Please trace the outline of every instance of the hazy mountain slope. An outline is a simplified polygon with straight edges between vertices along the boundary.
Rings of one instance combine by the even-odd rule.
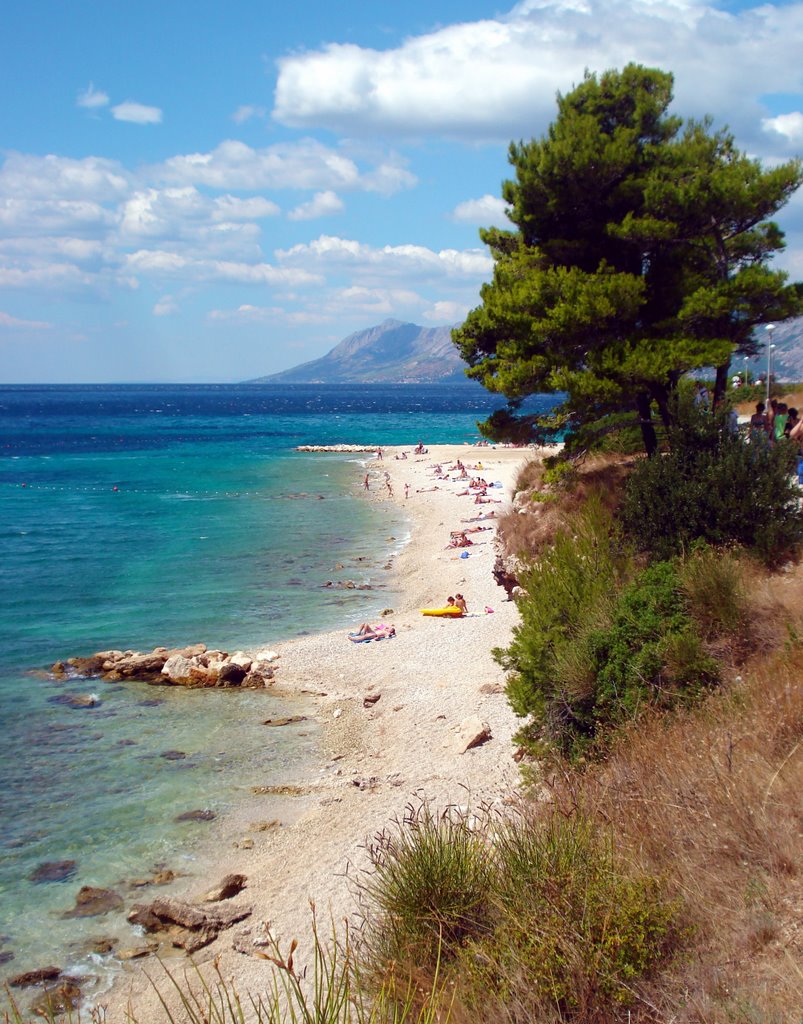
[[[451,341],[451,327],[425,328],[415,324],[389,319],[380,324],[348,336],[323,357],[279,373],[259,378],[259,382],[282,382],[305,383],[410,382],[415,383],[465,380],[464,365]]]

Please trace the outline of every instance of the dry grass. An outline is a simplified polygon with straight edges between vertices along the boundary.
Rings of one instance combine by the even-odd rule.
[[[743,554],[739,559],[739,572],[751,611],[738,635],[713,652],[731,682],[696,711],[643,718],[621,734],[608,761],[580,772],[554,766],[538,793],[567,817],[581,809],[611,835],[618,851],[637,868],[666,879],[669,892],[683,900],[690,928],[686,956],[638,990],[638,1003],[629,1020],[686,1024],[800,1024],[803,1019],[803,644],[803,566],[794,564],[773,575]],[[535,555],[551,541],[569,513],[595,488],[614,509],[630,466],[614,456],[589,460],[580,469],[582,492],[569,495],[557,492],[548,502],[526,502],[524,514],[511,513],[500,530],[510,552]],[[483,1020],[526,1020],[511,1007],[500,1005]],[[803,392],[785,396],[786,403],[803,409]],[[525,482],[537,487],[540,479],[534,474]]]
[[[530,460],[521,470],[514,489],[516,507],[498,519],[498,532],[503,549],[510,555],[533,557],[554,538],[557,531],[565,525],[567,517],[579,510],[592,494],[598,495],[603,506],[613,513],[620,503],[624,482],[638,456],[626,457],[619,454],[599,454],[575,462],[576,478],[570,490],[543,485],[544,467],[540,460]]]
[[[644,1019],[705,1024],[732,1022],[798,1022],[803,1000],[803,878],[800,873],[803,862],[803,696],[803,651],[798,647],[762,660],[747,681],[710,699],[700,711],[671,719],[655,715],[623,733],[609,762],[583,775],[557,774],[549,781],[557,804],[567,813],[581,805],[612,830],[618,849],[639,866],[665,878],[670,891],[683,899],[694,934],[688,959],[642,992]]]

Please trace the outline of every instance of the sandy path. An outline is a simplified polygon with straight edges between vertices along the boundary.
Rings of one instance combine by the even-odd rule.
[[[345,874],[346,864],[364,865],[363,841],[404,811],[406,803],[424,796],[438,806],[498,799],[517,785],[511,736],[517,726],[502,691],[503,673],[490,654],[492,647],[504,645],[517,618],[516,608],[492,579],[494,529],[469,534],[474,542],[466,559],[459,550],[445,550],[451,529],[493,525],[493,521],[461,522],[506,507],[518,468],[530,451],[434,445],[426,456],[395,460],[398,449],[386,449],[383,461],[369,461],[370,499],[390,507],[391,500],[403,504],[412,521],[412,540],[397,558],[395,586],[403,595],[386,621],[395,623],[397,638],[355,645],[342,633],[307,636],[280,645],[277,690],[311,691],[321,728],[321,764],[309,793],[279,802],[284,827],[259,833],[248,828],[259,815],[250,799],[223,824],[220,847],[203,876],[184,880],[168,890],[170,895],[198,896],[230,871],[246,874],[249,885],[233,902],[254,907],[250,926],[268,921],[275,936],[303,940],[296,958],[304,962],[310,899],[315,901],[320,919],[340,921],[355,909]],[[240,991],[263,991],[269,967],[261,960],[231,948],[236,926],[194,957],[198,964],[218,958],[224,976],[235,978]],[[141,1021],[154,1022],[163,1018],[140,968],[133,965],[106,999],[111,1022],[129,997]],[[503,485],[487,492],[505,503],[476,505],[470,496],[457,496],[466,483],[436,479],[433,468],[438,461],[445,469],[460,457],[472,474]],[[459,723],[472,715],[489,724],[493,739],[464,753],[459,750]],[[423,617],[417,609],[442,605],[457,590],[465,596],[471,615],[457,620]],[[364,707],[365,695],[381,693],[377,703]],[[154,976],[159,972],[152,959],[141,962]],[[395,497],[387,495],[385,473],[389,474]]]

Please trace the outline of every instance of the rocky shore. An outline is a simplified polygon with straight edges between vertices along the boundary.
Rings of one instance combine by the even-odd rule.
[[[109,682],[136,680],[153,684],[204,688],[209,687],[236,687],[260,689],[273,684],[278,653],[268,650],[254,657],[240,650],[232,654],[218,650],[209,650],[203,643],[178,649],[156,648],[150,652],[107,650],[84,657],[79,656],[56,662],[50,670],[57,679],[80,678],[86,679],[97,678]]]
[[[537,453],[465,446],[430,446],[427,456],[394,459],[395,449],[355,470],[355,487],[382,510],[402,505],[412,524],[411,541],[394,562],[394,590],[402,592],[395,609],[377,607],[376,616],[395,626],[395,637],[367,643],[351,643],[347,632],[303,636],[268,650],[228,653],[197,646],[148,652],[110,651],[57,663],[52,669],[64,678],[143,679],[158,685],[274,687],[278,692],[308,695],[321,735],[317,780],[310,784],[255,787],[233,812],[210,823],[209,847],[190,876],[166,875],[145,885],[165,885],[165,896],[145,901],[125,898],[103,914],[124,914],[132,928],[130,943],[118,943],[104,953],[122,972],[112,991],[94,1001],[107,1005],[106,1020],[114,1024],[133,1006],[138,1020],[154,1024],[166,1018],[159,999],[137,965],[173,949],[192,951],[196,965],[214,964],[244,992],[257,993],[267,985],[270,968],[262,952],[272,939],[300,941],[299,964],[309,952],[311,899],[322,922],[342,921],[354,912],[353,895],[344,875],[365,866],[365,841],[401,817],[408,805],[425,800],[435,806],[507,803],[519,782],[511,737],[517,726],[504,694],[504,674],[490,652],[506,643],[519,615],[498,572],[493,515],[505,509],[520,464]],[[498,485],[480,505],[448,468],[458,458],[470,469],[481,458],[482,476]],[[456,620],[421,616],[419,608],[441,606],[458,591],[468,602],[468,615]],[[450,532],[469,528],[472,545],[458,552],[449,547]],[[393,485],[363,489],[365,469],[373,480]],[[64,979],[57,976],[46,983],[56,988]]]

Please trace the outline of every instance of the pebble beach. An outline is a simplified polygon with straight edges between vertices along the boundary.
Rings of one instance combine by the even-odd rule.
[[[297,962],[303,963],[309,948],[312,901],[322,931],[354,914],[355,900],[347,875],[366,866],[365,842],[416,803],[426,799],[435,810],[453,804],[465,807],[509,799],[519,783],[511,739],[517,725],[503,692],[504,674],[490,652],[506,643],[517,620],[516,606],[493,580],[495,517],[509,507],[518,470],[525,460],[541,457],[536,451],[465,445],[437,445],[416,456],[411,448],[384,448],[382,460],[367,452],[355,484],[368,499],[396,516],[401,505],[410,523],[410,540],[392,563],[394,605],[377,620],[395,626],[395,638],[354,644],[346,632],[312,634],[270,647],[278,654],[275,691],[300,698],[318,728],[320,764],[312,776],[280,793],[249,792],[216,826],[195,871],[176,880],[165,894],[190,901],[198,900],[226,874],[244,874],[246,887],[227,904],[250,909],[250,916],[193,956],[198,966],[217,964],[223,976],[234,980],[240,993],[265,990],[271,968],[251,944],[267,930],[284,945],[298,938]],[[164,1014],[147,975],[154,976],[157,964],[150,957],[132,962],[101,1000],[113,1022],[131,1007],[140,1021],[157,1021]],[[487,503],[477,504],[455,472],[439,480],[435,466],[448,470],[460,458],[471,475],[488,480]],[[457,619],[423,616],[420,608],[442,607],[455,592],[463,593],[469,614]],[[450,532],[478,527],[466,549],[449,548]],[[472,745],[479,727],[484,737]]]

